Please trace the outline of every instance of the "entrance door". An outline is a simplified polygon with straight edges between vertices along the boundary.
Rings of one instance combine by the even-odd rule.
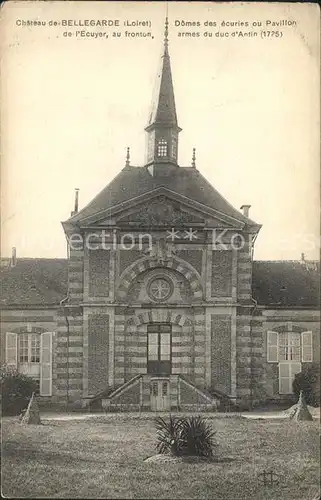
[[[166,411],[170,410],[170,394],[169,379],[155,379],[151,381],[151,411]]]

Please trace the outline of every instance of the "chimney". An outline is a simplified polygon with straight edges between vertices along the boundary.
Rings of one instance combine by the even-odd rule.
[[[248,218],[249,216],[249,210],[251,206],[252,205],[243,205],[240,207],[240,211],[241,210],[243,211],[243,215]]]
[[[12,250],[11,263],[10,262],[11,267],[15,267],[17,262],[16,251],[16,247],[12,247]]]
[[[79,194],[79,188],[75,188],[75,194],[74,209],[71,213],[71,217],[72,216],[78,213]]]

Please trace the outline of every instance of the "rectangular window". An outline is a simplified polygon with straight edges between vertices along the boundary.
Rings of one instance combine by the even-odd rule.
[[[158,157],[166,157],[167,155],[167,141],[163,140],[165,139],[160,139],[158,142],[158,147],[157,151]]]
[[[19,362],[22,363],[28,363],[29,361],[29,335],[27,334],[21,334],[19,337]]]
[[[168,333],[161,333],[160,340],[160,360],[170,360],[171,346],[170,338],[170,334]]]
[[[40,363],[40,335],[36,334],[20,334],[19,337],[19,356],[18,358],[20,363]]]
[[[301,358],[301,334],[299,333],[289,333],[289,360],[293,361],[297,361],[300,362]]]
[[[300,361],[301,357],[301,334],[292,332],[283,332],[279,334],[279,362],[286,361]]]
[[[152,361],[158,360],[158,352],[159,348],[158,335],[157,333],[149,333],[148,336],[148,356],[149,360],[154,360]]]
[[[31,360],[29,360],[33,363],[39,363],[40,361],[40,336],[38,335],[31,335]]]
[[[148,373],[167,374],[171,373],[171,325],[167,324],[153,324],[147,326],[148,342],[148,361],[147,365]]]

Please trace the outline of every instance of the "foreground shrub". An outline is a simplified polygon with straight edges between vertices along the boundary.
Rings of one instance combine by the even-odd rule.
[[[27,406],[32,393],[37,391],[37,386],[35,381],[31,378],[21,374],[16,370],[5,365],[0,368],[2,404],[2,415],[19,415]]]
[[[202,416],[180,417],[174,417],[170,416],[167,422],[161,417],[156,417],[157,441],[156,448],[159,454],[170,454],[176,456],[190,456],[209,457],[213,456],[213,451],[215,446],[214,437],[216,433],[208,422]]]
[[[299,399],[300,391],[302,391],[305,400],[308,405],[315,406],[320,406],[320,373],[318,365],[308,365],[307,367],[303,366],[302,372],[296,374],[292,386],[295,397]]]
[[[157,417],[155,423],[157,431],[157,441],[156,448],[159,453],[164,454],[169,453],[175,456],[179,456],[182,447],[181,440],[182,419],[173,417],[170,415],[168,423],[161,417]]]

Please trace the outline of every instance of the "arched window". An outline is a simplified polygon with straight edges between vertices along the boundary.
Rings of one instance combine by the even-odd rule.
[[[166,157],[167,155],[167,141],[163,138],[158,141],[158,146],[157,153],[158,157]]]

